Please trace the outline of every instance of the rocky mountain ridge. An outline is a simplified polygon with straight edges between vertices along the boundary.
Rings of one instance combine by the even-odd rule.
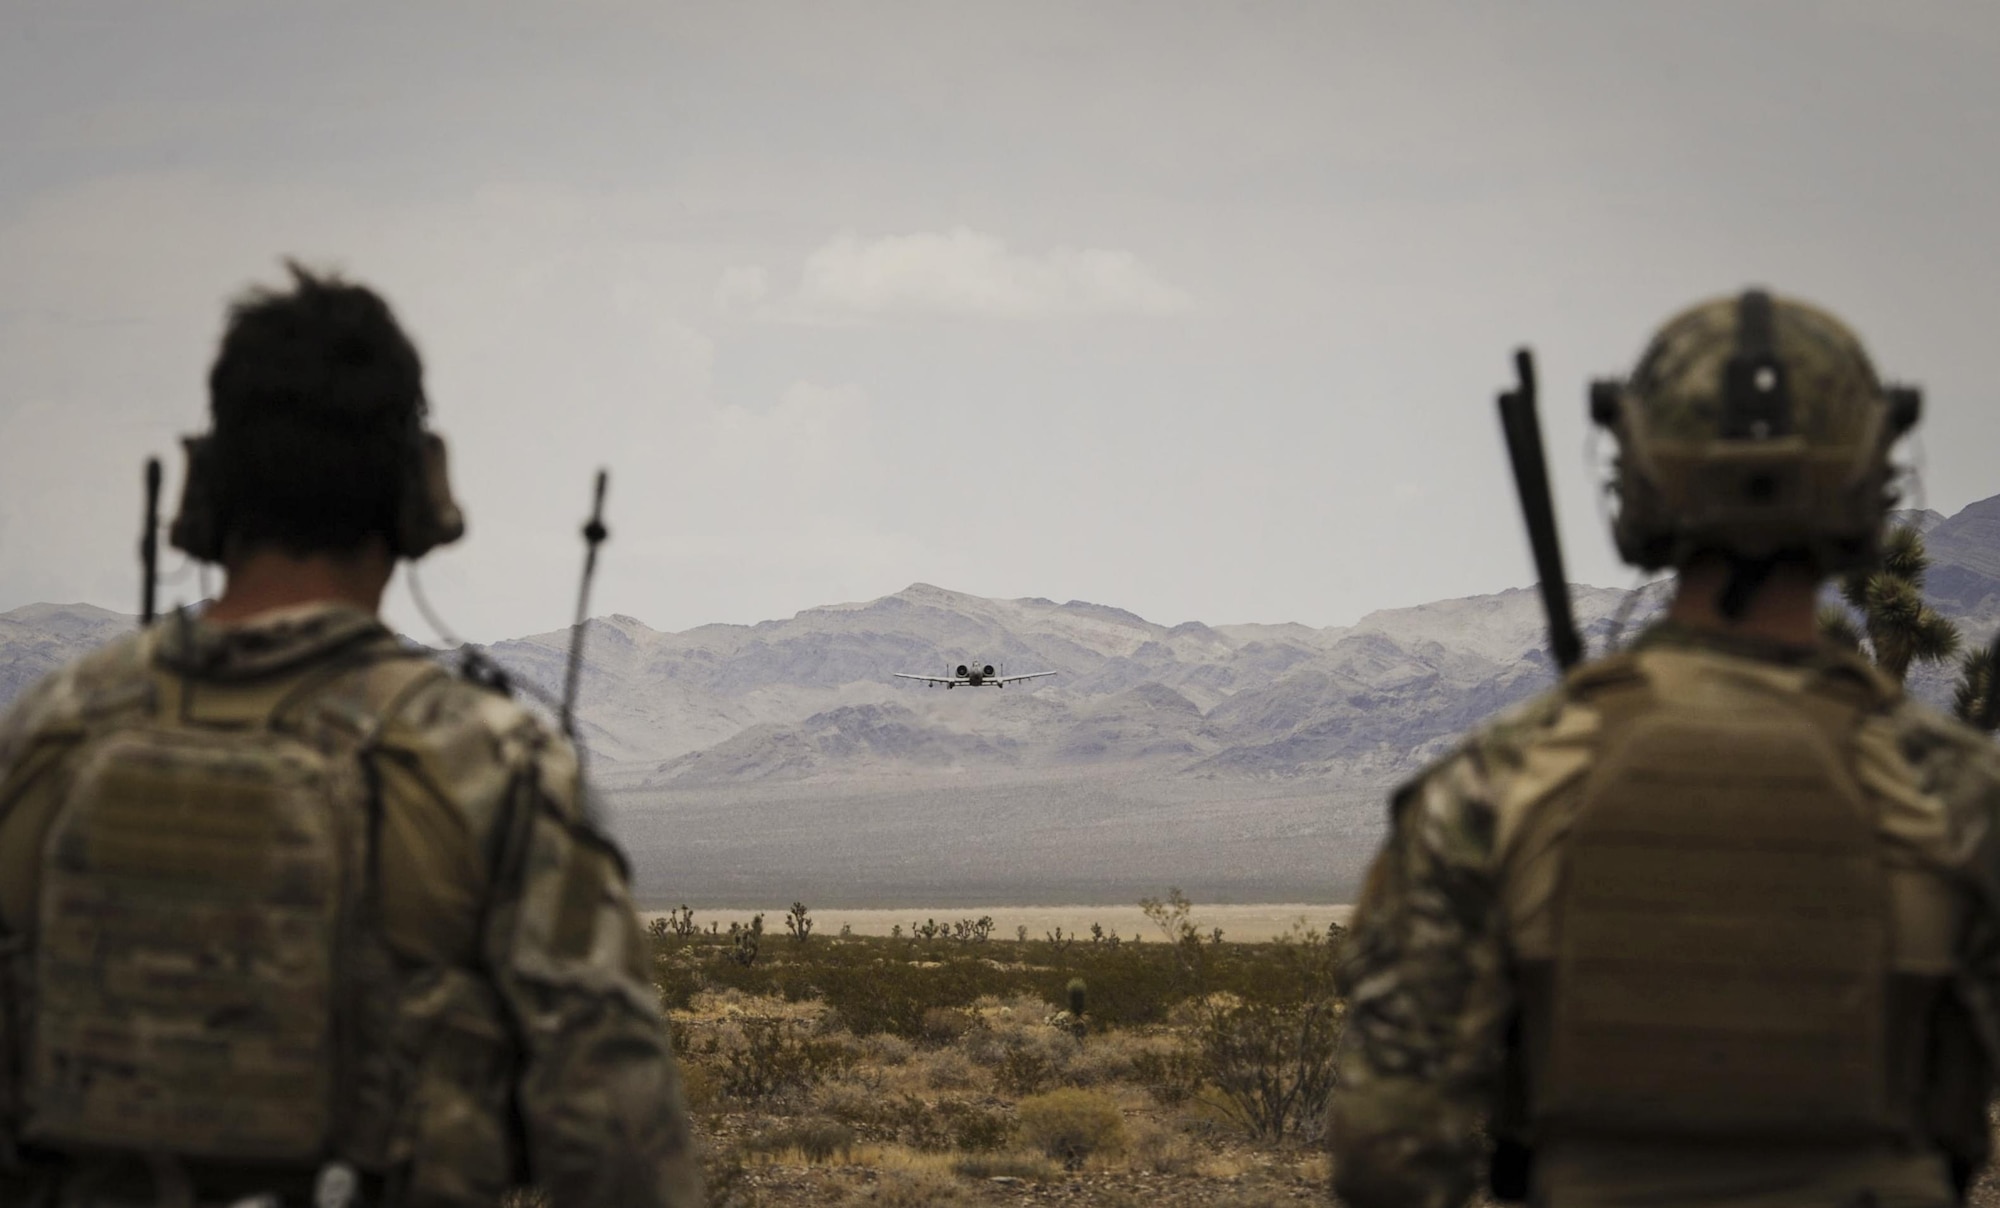
[[[821,606],[755,625],[710,624],[678,633],[656,631],[628,615],[593,619],[588,627],[579,723],[597,775],[611,787],[637,791],[852,778],[1025,775],[1112,769],[1174,777],[1320,777],[1373,789],[1418,767],[1475,722],[1551,683],[1538,597],[1528,588],[1372,613],[1351,626],[1160,624],[1115,607],[1078,600],[988,599],[920,583],[874,600]],[[1927,594],[1978,639],[2000,625],[2000,496],[1947,516],[1913,512],[1898,517],[1925,529],[1934,560]],[[132,618],[86,605],[34,605],[0,615],[0,704],[63,661],[132,625]],[[1592,649],[1603,650],[1615,629],[1634,630],[1660,607],[1662,594],[1578,586],[1571,589],[1580,626]],[[486,652],[518,677],[552,692],[561,681],[569,636],[566,629],[497,643]],[[893,678],[896,672],[928,673],[974,659],[1014,672],[1052,670],[1059,676],[1000,689],[944,691]],[[1912,681],[1925,696],[1949,691],[1941,670]]]
[[[624,617],[593,624],[588,640],[591,675],[582,713],[593,750],[624,765],[629,785],[649,788],[838,776],[1028,771],[1127,765],[1165,775],[1315,775],[1405,766],[1480,716],[1550,683],[1537,596],[1528,589],[1382,612],[1349,627],[1161,625],[1117,609],[1078,601],[992,600],[918,583],[878,600],[807,610],[788,620],[662,635]],[[897,671],[926,672],[974,659],[1010,670],[1055,670],[1059,676],[1005,689],[942,690],[892,678]],[[552,682],[567,634],[558,632],[494,646],[493,657]],[[1574,592],[1581,626],[1602,639],[1627,593],[1579,586]]]

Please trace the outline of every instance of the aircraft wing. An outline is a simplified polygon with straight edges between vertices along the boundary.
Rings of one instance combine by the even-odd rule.
[[[1050,671],[1017,675],[1001,676],[992,677],[988,682],[1001,684],[1055,675],[1058,672]]]
[[[916,680],[928,683],[956,683],[955,677],[949,676],[925,675],[902,673],[893,673],[896,678],[902,678]]]

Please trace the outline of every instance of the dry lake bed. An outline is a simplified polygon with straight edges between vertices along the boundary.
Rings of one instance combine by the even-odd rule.
[[[912,927],[933,920],[942,925],[990,915],[995,939],[1016,939],[1018,928],[1026,928],[1029,938],[1041,939],[1060,927],[1065,934],[1089,935],[1093,923],[1124,938],[1159,943],[1164,937],[1136,905],[899,907],[879,909],[812,908],[808,905],[814,935],[837,935],[844,925],[859,935],[885,936],[899,925],[907,935]],[[1264,941],[1282,935],[1302,920],[1311,929],[1323,929],[1331,922],[1346,923],[1352,908],[1346,905],[1277,903],[1271,904],[1197,905],[1192,918],[1204,930],[1220,926],[1227,940]],[[726,931],[732,922],[748,925],[757,910],[705,910],[695,906],[695,922],[704,929],[713,921]],[[766,934],[784,936],[787,903],[763,911]],[[662,912],[646,912],[645,919],[668,917]]]

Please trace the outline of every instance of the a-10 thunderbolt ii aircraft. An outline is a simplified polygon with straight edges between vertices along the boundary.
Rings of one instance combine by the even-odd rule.
[[[896,677],[921,681],[930,686],[941,684],[949,690],[958,686],[978,687],[983,686],[1004,687],[1007,683],[1055,675],[1053,671],[1004,676],[998,675],[992,664],[976,665],[959,664],[951,674],[937,676],[905,673],[895,673]]]

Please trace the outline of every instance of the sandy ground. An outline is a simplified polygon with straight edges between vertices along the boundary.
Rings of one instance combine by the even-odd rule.
[[[858,935],[888,935],[899,924],[907,934],[912,924],[935,919],[940,925],[991,915],[996,939],[1015,939],[1018,927],[1026,927],[1030,938],[1039,939],[1059,926],[1066,932],[1087,935],[1093,922],[1124,938],[1153,942],[1164,938],[1135,905],[1131,906],[960,906],[921,908],[860,909],[829,908],[810,912],[815,934],[834,935],[846,924]],[[1332,922],[1346,923],[1352,906],[1278,903],[1196,906],[1193,919],[1203,928],[1221,927],[1227,940],[1262,941],[1278,937],[1301,919],[1316,930]],[[695,920],[704,927],[713,920],[726,930],[732,921],[747,924],[757,911],[696,909]],[[787,904],[764,911],[766,932],[783,934]],[[647,912],[644,918],[667,917],[661,912]]]

